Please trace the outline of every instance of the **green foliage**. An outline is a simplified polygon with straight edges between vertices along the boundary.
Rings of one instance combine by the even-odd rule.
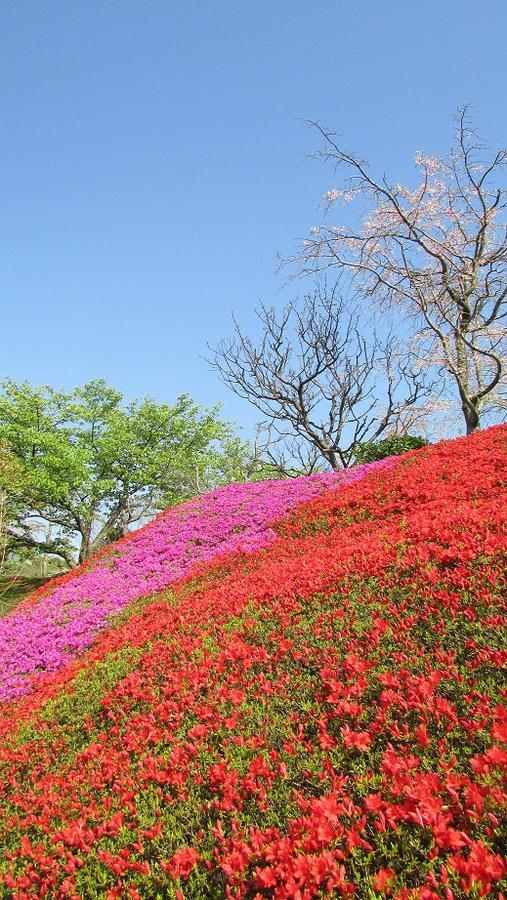
[[[22,467],[19,462],[6,445],[0,441],[0,532],[15,517],[17,505],[16,498],[20,491],[28,485]]]
[[[418,449],[428,445],[428,441],[421,437],[407,434],[402,436],[388,438],[378,441],[373,441],[356,444],[354,448],[354,457],[357,463],[368,463],[380,460],[395,455],[400,455],[414,449]]]
[[[21,466],[5,445],[0,442],[0,579],[7,567],[8,552],[10,547],[9,527],[16,517],[17,509],[15,498],[16,493],[22,481],[22,475]],[[5,591],[5,585],[0,590],[0,599]]]
[[[11,479],[8,492],[10,507],[14,512],[14,527],[10,529],[10,552],[16,552],[28,547],[40,553],[57,554],[70,566],[128,532],[135,524],[147,519],[160,509],[237,478],[246,450],[229,425],[220,418],[220,407],[201,408],[186,394],[180,396],[172,407],[147,398],[126,403],[121,394],[100,379],[68,392],[7,380],[0,395],[0,439],[16,466],[17,478]]]
[[[283,459],[278,462],[267,459],[264,455],[263,450],[259,450],[255,442],[244,442],[238,436],[228,442],[228,452],[223,456],[221,469],[223,477],[223,483],[244,482],[256,482],[268,480],[276,480],[291,477],[297,477],[307,473],[295,466],[287,466]]]
[[[16,607],[21,600],[30,593],[43,585],[49,579],[38,577],[18,577],[10,574],[0,575],[0,617],[6,614]]]

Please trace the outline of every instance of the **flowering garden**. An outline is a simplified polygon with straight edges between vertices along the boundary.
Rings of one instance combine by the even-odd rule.
[[[505,606],[507,427],[502,426],[343,473],[227,487],[171,510],[69,575],[34,593],[0,623],[0,898],[237,898],[389,897],[403,899],[507,897],[506,822],[507,716]]]

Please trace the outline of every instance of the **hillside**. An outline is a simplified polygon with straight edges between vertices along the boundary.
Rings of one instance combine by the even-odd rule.
[[[266,898],[307,898],[331,896],[417,898],[503,897],[507,889],[505,772],[507,761],[505,602],[507,427],[502,426],[341,474],[230,486],[169,511],[72,574],[46,585],[0,621],[0,898]]]

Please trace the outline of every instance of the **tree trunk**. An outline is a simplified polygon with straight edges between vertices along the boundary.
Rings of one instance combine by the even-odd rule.
[[[466,434],[469,435],[480,429],[480,416],[478,408],[478,403],[471,402],[462,404],[462,409],[466,425]]]
[[[480,428],[480,415],[479,411],[480,401],[474,394],[474,389],[471,383],[470,369],[471,363],[470,352],[466,342],[469,328],[469,315],[462,314],[456,334],[457,381],[466,427],[466,435],[471,434]]]
[[[340,461],[336,452],[332,450],[327,450],[323,451],[319,448],[330,465],[332,469],[336,471],[341,468]]]
[[[86,530],[81,532],[82,540],[81,546],[79,552],[78,562],[80,564],[90,555],[91,551],[91,528],[87,528]]]

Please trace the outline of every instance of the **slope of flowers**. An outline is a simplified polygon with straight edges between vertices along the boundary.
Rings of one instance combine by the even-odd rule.
[[[97,632],[107,627],[110,617],[119,613],[133,599],[159,590],[188,573],[196,562],[212,560],[216,555],[238,550],[251,552],[269,544],[276,537],[270,522],[284,515],[297,504],[318,494],[338,481],[342,483],[363,477],[371,468],[370,464],[340,474],[328,473],[294,479],[246,484],[233,484],[166,512],[144,528],[114,545],[117,552],[87,563],[80,571],[56,580],[56,585],[52,590],[45,587],[18,607],[16,612],[0,620],[0,700],[22,695],[30,689],[32,676],[59,669],[62,665],[91,644]]]
[[[270,543],[254,553],[237,550],[194,566],[168,590],[127,608],[114,626],[98,635],[88,650],[36,684],[32,694],[0,706],[0,898],[117,898],[297,898],[337,896],[431,900],[488,897],[504,900],[507,889],[505,772],[507,767],[505,603],[507,427],[415,452],[308,502],[278,524]]]

